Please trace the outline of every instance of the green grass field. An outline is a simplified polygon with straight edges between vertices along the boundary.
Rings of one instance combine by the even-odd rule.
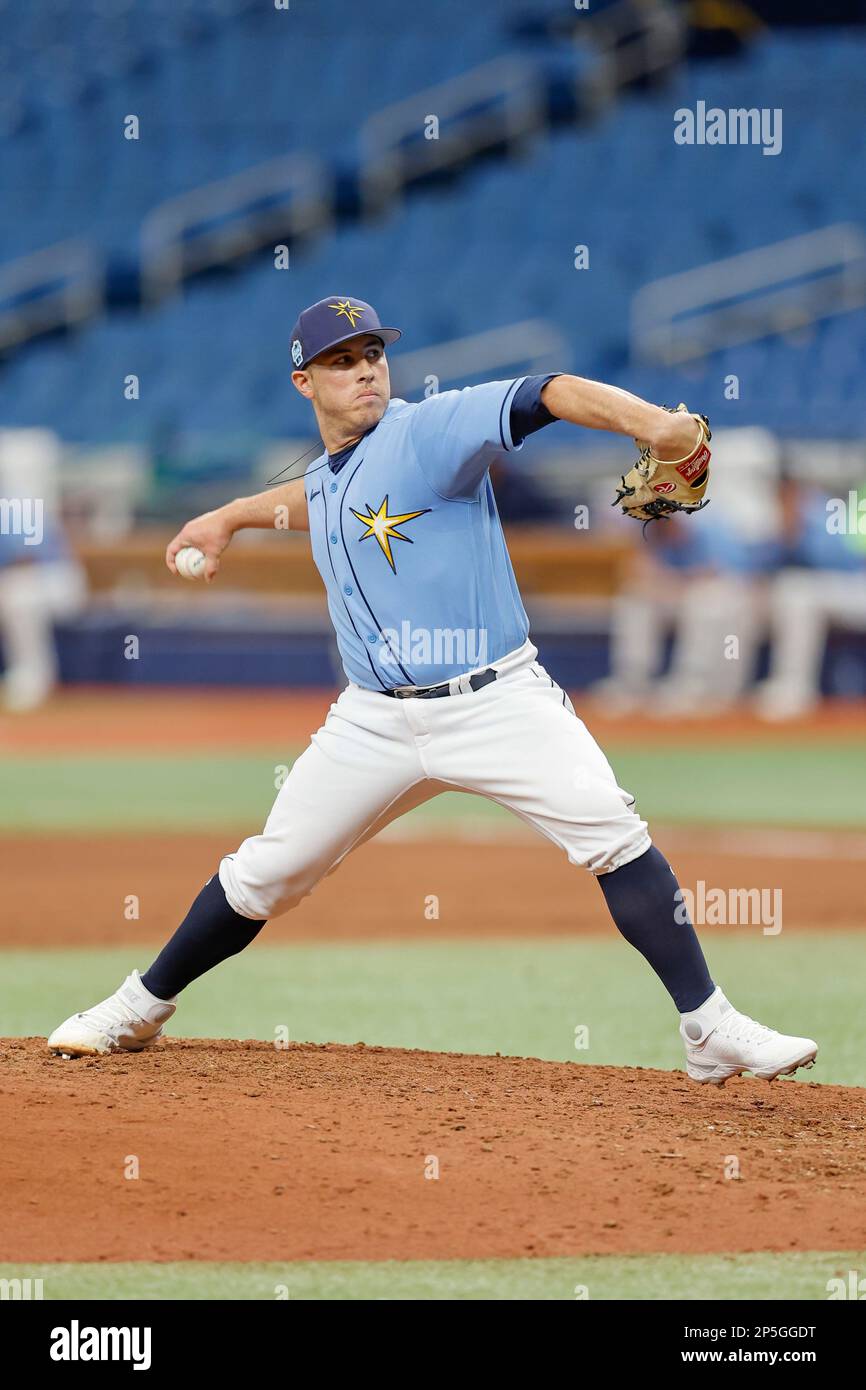
[[[194,984],[185,994],[170,1031],[181,1036],[274,1039],[276,1027],[286,1026],[293,1041],[354,1043],[488,1054],[504,1054],[610,1065],[638,1065],[668,1069],[684,1066],[676,1015],[667,996],[639,956],[612,929],[611,938],[540,939],[536,942],[380,944],[268,946],[261,941]],[[770,939],[756,952],[751,939],[714,938],[708,953],[713,973],[742,1010],[783,1029],[820,1038],[820,1061],[807,1079],[838,1084],[866,1085],[859,995],[850,981],[866,977],[866,935],[797,933]],[[150,964],[148,951],[89,949],[4,953],[3,1036],[42,1035],[67,1014],[112,992],[132,967]],[[590,1047],[574,1051],[575,1025],[588,1025]],[[820,991],[809,987],[818,957],[822,960]]]
[[[0,1279],[42,1279],[44,1299],[180,1300],[542,1300],[546,1301],[621,1300],[826,1300],[828,1281],[866,1267],[866,1251],[722,1256],[596,1256],[556,1259],[269,1263],[61,1264],[18,1265],[0,1264]]]
[[[60,753],[42,757],[5,754],[0,769],[0,827],[17,831],[101,831],[212,829],[243,824],[254,827],[263,821],[276,794],[275,768],[289,764],[302,749],[283,748],[267,753],[224,755],[198,752],[185,755]],[[620,783],[635,794],[643,817],[675,824],[735,825],[742,824],[859,828],[866,824],[866,739],[835,744],[754,743],[734,753],[730,746],[637,749],[625,744],[607,750]],[[447,793],[406,817],[420,826],[459,818],[462,823],[512,821],[507,811],[481,798]]]

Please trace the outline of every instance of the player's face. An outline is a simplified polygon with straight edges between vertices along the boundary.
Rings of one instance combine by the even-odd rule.
[[[297,377],[306,376],[310,390],[302,392],[312,401],[318,415],[334,427],[344,430],[347,438],[360,434],[380,422],[390,399],[389,369],[381,340],[371,335],[351,340],[319,355],[308,367],[306,373],[296,373]]]

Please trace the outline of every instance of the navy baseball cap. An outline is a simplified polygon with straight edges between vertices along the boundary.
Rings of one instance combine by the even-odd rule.
[[[375,334],[387,345],[401,338],[401,330],[383,327],[373,306],[361,300],[338,296],[333,296],[321,300],[302,311],[292,331],[291,356],[295,368],[300,370],[321,353],[353,337]]]

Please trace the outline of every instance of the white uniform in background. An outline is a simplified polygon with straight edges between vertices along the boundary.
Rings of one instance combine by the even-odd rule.
[[[49,697],[59,673],[53,623],[74,616],[86,602],[86,583],[83,569],[68,549],[59,522],[59,475],[62,448],[56,436],[45,429],[0,431],[0,633],[4,664],[2,690],[4,708],[17,711],[35,708]]]
[[[821,699],[821,675],[828,638],[833,628],[866,631],[866,570],[859,571],[786,569],[777,576],[770,592],[769,612],[771,651],[769,678],[758,687],[757,710],[765,718],[771,720],[794,718],[812,709]]]
[[[781,454],[775,438],[762,429],[716,430],[713,442],[714,465],[710,486],[711,511],[700,518],[679,518],[659,523],[655,539],[668,543],[680,537],[682,547],[668,544],[661,552],[649,546],[637,553],[635,571],[611,610],[611,677],[592,688],[592,695],[624,710],[651,701],[652,713],[682,717],[699,716],[731,706],[740,699],[753,678],[759,649],[766,630],[766,579],[749,565],[747,557],[773,545],[780,529],[776,502]],[[667,640],[673,640],[669,672],[659,678]]]

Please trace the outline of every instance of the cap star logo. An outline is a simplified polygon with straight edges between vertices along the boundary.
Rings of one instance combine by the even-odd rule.
[[[389,514],[389,499],[387,493],[377,512],[374,513],[368,502],[366,516],[350,507],[352,514],[360,521],[366,525],[367,529],[359,539],[363,541],[371,536],[375,537],[387,560],[392,572],[396,573],[396,567],[391,548],[391,539],[395,538],[413,544],[412,539],[398,531],[397,527],[430,511],[429,508],[402,514]]]
[[[353,305],[350,300],[344,300],[328,306],[337,312],[337,317],[343,316],[347,318],[353,328],[356,326],[356,320],[363,314],[364,310],[362,307]]]

